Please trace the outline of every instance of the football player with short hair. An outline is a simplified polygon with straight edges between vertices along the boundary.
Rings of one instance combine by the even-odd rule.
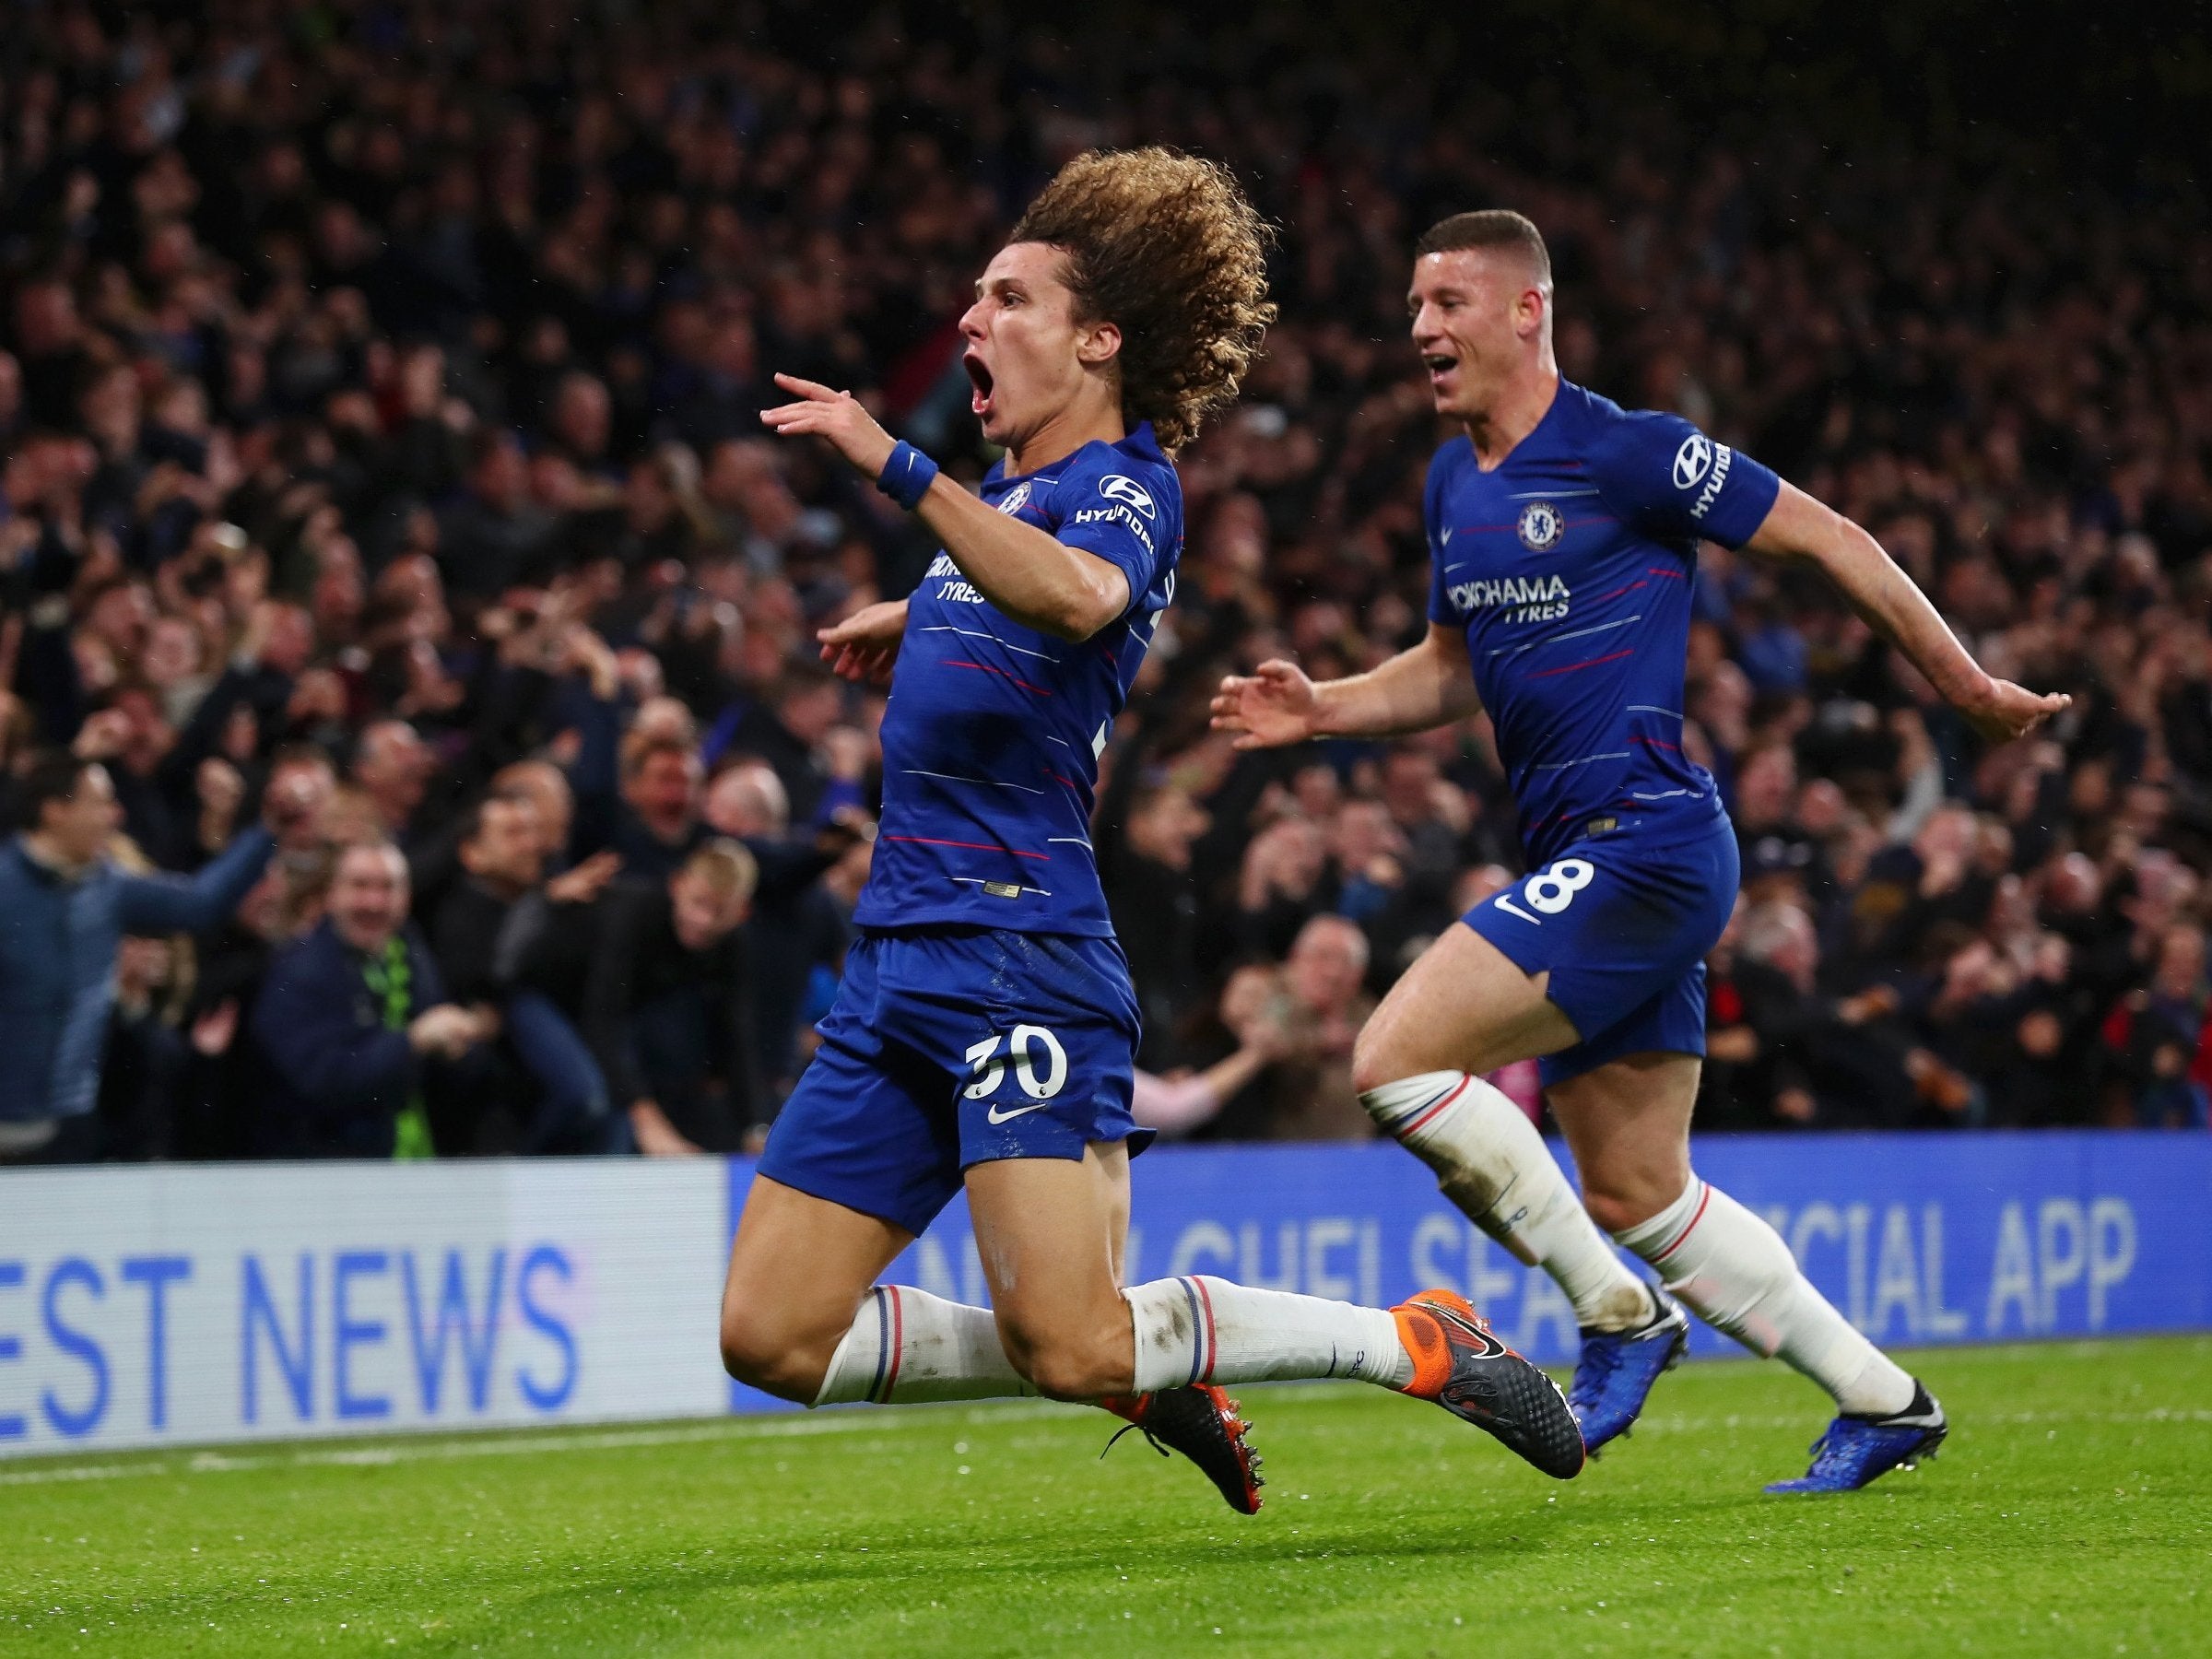
[[[1822,569],[1859,613],[1991,741],[2016,739],[2068,705],[1983,672],[1920,591],[1864,529],[1674,415],[1628,411],[1559,377],[1552,348],[1553,291],[1548,256],[1537,227],[1517,213],[1486,210],[1442,220],[1418,243],[1411,288],[1412,330],[1438,412],[1465,429],[1434,456],[1424,497],[1433,570],[1426,639],[1369,673],[1319,684],[1282,660],[1223,682],[1214,717],[1244,747],[1422,731],[1488,709],[1516,798],[1528,875],[1469,910],[1395,984],[1358,1040],[1353,1079],[1373,1121],[1436,1169],[1444,1193],[1521,1260],[1549,1271],[1575,1306],[1583,1338],[1571,1396],[1591,1451],[1626,1431],[1688,1336],[1683,1303],[1759,1354],[1781,1357],[1828,1389],[1841,1408],[1806,1477],[1770,1490],[1847,1490],[1935,1451],[1947,1430],[1940,1406],[1819,1296],[1769,1224],[1692,1173],[1688,1137],[1704,1045],[1704,959],[1726,924],[1739,883],[1736,845],[1712,777],[1683,752],[1683,697],[1695,551],[1700,539]],[[1580,1203],[1534,1127],[1481,1074],[1535,1056],[1584,1187]],[[1616,1254],[1599,1227],[1656,1270],[1665,1290],[1650,1289]]]
[[[872,606],[822,634],[826,656],[848,677],[891,680],[883,727],[885,810],[845,975],[816,1056],[773,1127],[734,1241],[721,1328],[724,1363],[742,1381],[808,1404],[1043,1394],[1098,1402],[1197,1461],[1238,1510],[1258,1507],[1258,1467],[1223,1382],[1332,1376],[1370,1381],[1438,1401],[1560,1478],[1580,1470],[1583,1445],[1562,1394],[1448,1291],[1387,1312],[1187,1276],[1124,1288],[1137,1006],[1102,896],[1088,831],[1099,757],[1173,590],[1183,515],[1171,454],[1233,395],[1274,312],[1265,300],[1265,227],[1226,171],[1155,147],[1077,158],[1053,179],[988,265],[962,324],[974,413],[1005,456],[973,497],[883,430],[850,394],[779,376],[796,400],[762,416],[779,434],[819,436],[942,538],[944,548],[910,600]],[[959,1305],[877,1277],[964,1185],[994,1310]]]

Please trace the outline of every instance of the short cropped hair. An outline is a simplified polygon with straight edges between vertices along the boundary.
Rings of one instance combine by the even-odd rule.
[[[680,877],[703,883],[724,902],[748,902],[758,887],[759,863],[751,851],[735,840],[719,838],[708,841],[688,855],[679,870]]]
[[[632,732],[626,733],[619,747],[619,776],[625,784],[635,780],[650,761],[663,755],[674,755],[688,763],[695,754],[689,744],[671,735]]]
[[[1162,147],[1153,147],[1118,152],[1089,151],[1065,165],[1025,212],[1007,240],[1048,243],[1064,253],[1079,322],[1113,322],[1124,335],[1118,358],[1124,419],[1151,422],[1161,446],[1171,453],[1193,440],[1206,418],[1231,404],[1277,310],[1267,300],[1266,253],[1275,231],[1251,205],[1234,176],[1219,165]]]
[[[396,878],[404,885],[412,887],[412,870],[405,853],[396,842],[387,837],[378,836],[355,841],[339,849],[332,865],[331,875],[334,881],[347,864],[364,854],[374,857],[396,873]]]
[[[41,827],[45,806],[50,804],[66,805],[74,801],[85,775],[99,762],[80,757],[66,749],[42,751],[32,759],[20,776],[18,786],[23,829],[36,830]]]
[[[1488,209],[1454,214],[1431,227],[1416,244],[1416,259],[1430,254],[1465,250],[1518,252],[1526,259],[1537,285],[1549,289],[1552,281],[1551,264],[1543,236],[1534,222],[1522,214],[1507,209]]]
[[[532,797],[519,790],[500,787],[495,781],[493,788],[465,810],[461,818],[461,831],[454,844],[464,846],[479,841],[485,832],[487,816],[493,807],[514,806],[535,811],[535,803]]]

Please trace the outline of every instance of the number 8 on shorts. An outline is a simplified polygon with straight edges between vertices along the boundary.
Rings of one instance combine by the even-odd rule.
[[[1529,877],[1524,885],[1524,892],[1529,903],[1544,914],[1556,914],[1567,910],[1576,894],[1590,884],[1595,874],[1594,866],[1585,860],[1565,857],[1555,862],[1544,871]]]
[[[1557,915],[1568,910],[1576,894],[1591,884],[1596,873],[1594,865],[1586,860],[1570,857],[1557,860],[1547,868],[1524,879],[1520,894],[1540,915]],[[1496,907],[1534,925],[1542,925],[1540,916],[1529,912],[1516,900],[1512,888],[1500,891],[1491,901]]]

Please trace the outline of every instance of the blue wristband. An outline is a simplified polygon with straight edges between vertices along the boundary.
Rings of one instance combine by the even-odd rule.
[[[939,471],[938,466],[925,454],[907,442],[898,441],[877,481],[877,488],[908,512],[916,511]]]

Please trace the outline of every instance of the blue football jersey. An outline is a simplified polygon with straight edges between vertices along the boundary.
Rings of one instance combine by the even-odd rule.
[[[940,552],[912,596],[881,732],[884,759],[883,814],[870,877],[854,912],[859,926],[881,929],[954,924],[1091,936],[1112,936],[1089,834],[1099,758],[1173,591],[1183,531],[1179,478],[1147,423],[1115,444],[1097,441],[1030,476],[1004,477],[1002,461],[984,480],[982,497],[997,508],[1123,570],[1132,596],[1126,612],[1088,640],[1075,643],[1023,627],[999,611]]]
[[[1722,813],[1712,778],[1681,752],[1686,655],[1698,541],[1737,547],[1756,534],[1780,492],[1776,474],[1670,414],[1629,411],[1563,379],[1546,416],[1493,471],[1483,472],[1465,436],[1443,445],[1430,465],[1424,504],[1432,563],[1430,619],[1465,631],[1474,672],[1518,806],[1520,839],[1532,869],[1606,820],[1622,829],[1710,823]]]

